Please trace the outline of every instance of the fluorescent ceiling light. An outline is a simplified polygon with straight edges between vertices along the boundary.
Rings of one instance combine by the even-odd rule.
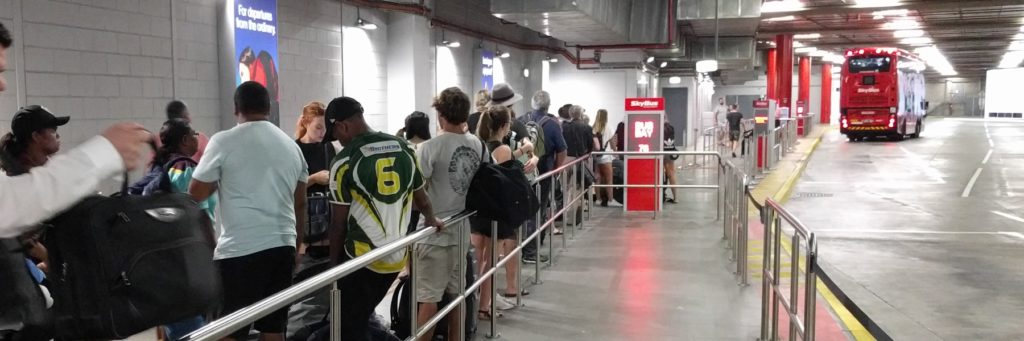
[[[871,7],[885,7],[897,5],[899,4],[899,1],[893,0],[856,0],[856,7],[862,7],[860,8]]]
[[[921,37],[926,33],[922,30],[898,30],[893,32],[894,38],[910,38]]]
[[[909,30],[916,29],[920,28],[920,24],[916,21],[912,19],[899,19],[883,24],[882,28],[889,30]]]
[[[804,47],[806,46],[802,43],[798,41],[794,41],[793,43],[793,47],[797,48]]]
[[[653,63],[655,59],[655,57],[651,56],[649,56],[646,60],[647,63]]]
[[[1024,40],[1024,33],[1016,33],[1012,39],[1013,40]]]
[[[550,58],[546,60],[550,63],[556,63],[558,62],[558,58],[556,57],[550,57]]]
[[[1019,66],[1024,60],[1024,51],[1009,51],[1005,53],[998,67],[1001,68],[1015,68]]]
[[[833,66],[831,71],[833,72],[831,73],[841,73],[842,69],[842,67],[840,66]]]
[[[788,16],[777,17],[764,19],[763,21],[770,22],[787,21],[791,21],[796,19],[796,17],[792,15],[788,15]],[[1024,28],[1021,29],[1024,30]]]
[[[827,56],[822,59],[826,61],[835,64],[840,64],[840,65],[845,63],[845,57],[844,57],[840,54],[831,54]]]
[[[1012,41],[1008,49],[1010,51],[1024,51],[1024,41]]]
[[[510,57],[510,53],[506,51],[501,51],[499,50],[497,54],[498,54],[500,58],[508,58]]]
[[[763,13],[786,12],[798,11],[803,9],[805,5],[801,2],[796,0],[782,0],[780,1],[767,1],[762,4],[761,11]]]
[[[669,64],[667,63],[669,62],[665,61],[660,64],[660,68],[664,68]]]
[[[444,40],[440,43],[443,45],[452,48],[457,48],[461,46],[461,43],[457,41]]]
[[[906,45],[919,46],[932,44],[933,40],[929,37],[913,37],[909,38],[901,39],[900,43]]]
[[[803,48],[798,48],[794,49],[794,52],[800,54],[806,53],[810,53],[818,50],[817,49],[816,47],[801,47]]]
[[[713,72],[718,70],[718,64],[717,60],[701,60],[696,63],[696,71],[700,73],[706,73]]]
[[[820,33],[811,33],[807,34],[797,34],[792,37],[795,39],[818,39],[822,36],[821,35]]]
[[[669,78],[669,83],[672,84],[680,84],[682,80],[681,81],[681,77],[677,76],[673,76]]]
[[[881,17],[890,16],[907,16],[909,11],[906,9],[896,9],[894,10],[888,10],[876,11],[872,13],[875,16],[883,16]]]
[[[379,27],[377,25],[365,20],[361,18],[358,18],[356,23],[357,27],[361,28],[365,30],[375,30]]]
[[[921,57],[927,64],[937,72],[944,76],[950,76],[957,75],[957,73],[947,59],[935,45],[915,49],[915,53]]]
[[[530,76],[530,69],[528,68],[524,68],[523,71],[523,75],[525,78],[529,78]]]
[[[823,50],[817,50],[809,52],[811,53],[808,54],[813,57],[824,57],[829,55],[831,53],[830,52]]]

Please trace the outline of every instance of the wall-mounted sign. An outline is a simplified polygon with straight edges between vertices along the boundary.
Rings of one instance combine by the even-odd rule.
[[[490,91],[493,86],[493,76],[494,56],[494,52],[487,50],[481,50],[482,80],[482,85],[484,90]]]
[[[266,87],[271,96],[271,112],[270,119],[275,125],[279,125],[279,78],[277,61],[278,57],[278,36],[277,0],[235,0],[231,8],[233,21],[232,25],[234,36],[236,63],[236,85],[250,80],[258,82]]]

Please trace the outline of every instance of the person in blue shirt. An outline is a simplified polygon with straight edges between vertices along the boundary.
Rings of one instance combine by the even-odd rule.
[[[542,90],[535,93],[531,99],[533,111],[517,118],[523,123],[534,122],[543,129],[545,154],[541,156],[538,166],[539,173],[543,174],[556,169],[564,164],[567,158],[567,147],[559,121],[555,116],[548,113],[551,102],[549,93]],[[539,260],[543,262],[545,257],[538,256],[535,243],[528,243],[523,250],[523,261],[527,263],[534,263]],[[541,181],[541,203],[543,208],[549,205],[550,192],[552,188],[552,177]],[[537,229],[537,222],[530,220],[526,225],[525,235],[530,235]],[[491,98],[498,98],[499,88],[496,84]],[[542,220],[546,218],[542,213]]]

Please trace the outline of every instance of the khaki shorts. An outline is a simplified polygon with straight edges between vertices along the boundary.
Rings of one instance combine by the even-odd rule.
[[[464,280],[459,278],[459,259],[465,255],[459,256],[459,246],[439,246],[424,244],[416,244],[414,251],[417,287],[416,296],[419,303],[436,303],[441,301],[444,293],[460,293],[460,287],[464,286]]]

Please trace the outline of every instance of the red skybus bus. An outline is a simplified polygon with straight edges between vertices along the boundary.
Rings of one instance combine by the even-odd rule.
[[[919,137],[924,128],[924,121],[927,111],[928,104],[925,98],[925,81],[923,73],[926,63],[913,54],[904,50],[892,48],[859,48],[846,51],[841,73],[840,116],[841,133],[845,134],[851,142],[870,137],[883,136],[901,139],[908,135],[915,138]]]

